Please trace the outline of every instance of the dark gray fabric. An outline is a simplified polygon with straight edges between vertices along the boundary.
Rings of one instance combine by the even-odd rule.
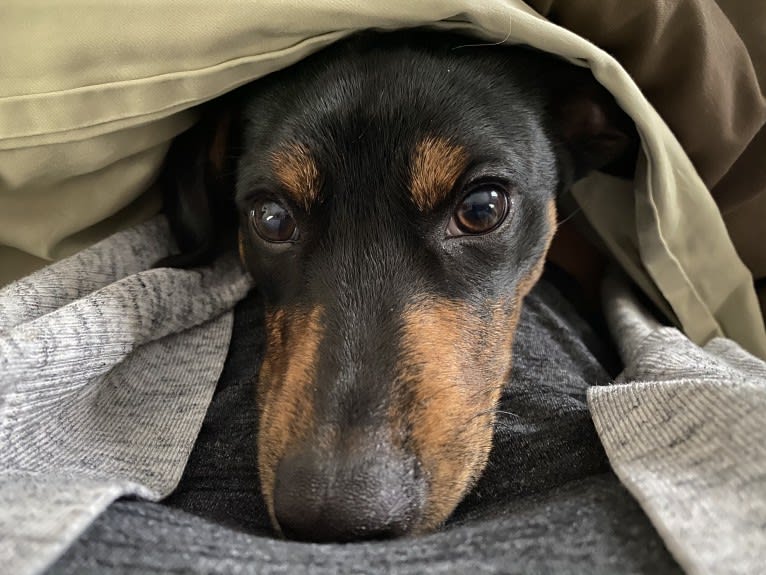
[[[553,285],[544,279],[527,299],[516,340],[514,372],[503,399],[493,451],[486,474],[441,532],[421,537],[346,545],[312,545],[273,539],[258,491],[255,440],[257,418],[253,385],[262,346],[260,311],[253,295],[240,304],[236,313],[232,348],[207,416],[179,488],[161,504],[126,499],[112,505],[51,569],[52,573],[198,572],[203,573],[475,572],[482,573],[676,573],[680,571],[640,508],[611,472],[588,411],[585,394],[588,386],[608,383],[612,377],[603,368],[611,362],[612,353]]]

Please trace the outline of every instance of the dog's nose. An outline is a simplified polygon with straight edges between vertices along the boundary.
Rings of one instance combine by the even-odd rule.
[[[411,459],[385,452],[381,453],[379,449],[367,451],[355,450],[329,455],[311,447],[291,451],[278,465],[274,490],[274,509],[277,520],[285,536],[294,539],[319,542],[388,538],[405,534],[415,524],[421,513],[424,497],[423,483],[416,475],[416,469]]]

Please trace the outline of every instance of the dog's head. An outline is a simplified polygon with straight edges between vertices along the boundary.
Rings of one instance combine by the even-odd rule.
[[[267,346],[257,386],[261,411],[258,445],[262,489],[274,525],[290,536],[315,540],[377,537],[431,529],[445,520],[484,469],[491,444],[495,407],[510,371],[513,337],[523,299],[540,275],[546,250],[556,227],[555,197],[579,175],[619,159],[627,149],[629,127],[612,100],[586,73],[552,58],[524,48],[458,47],[471,41],[443,35],[364,35],[342,43],[244,89],[237,121],[219,122],[208,154],[195,161],[188,146],[175,153],[185,175],[174,180],[183,202],[175,223],[190,252],[207,253],[214,227],[209,191],[225,178],[210,178],[210,170],[233,174],[240,255],[265,301]],[[224,146],[226,129],[236,134],[237,146]]]

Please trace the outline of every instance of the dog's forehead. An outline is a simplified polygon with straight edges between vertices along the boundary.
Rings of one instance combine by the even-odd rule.
[[[244,160],[239,168],[246,188],[257,178],[270,176],[300,205],[307,207],[317,200],[323,188],[339,194],[346,188],[356,196],[378,194],[382,185],[407,191],[408,201],[424,212],[434,207],[451,189],[468,165],[503,154],[505,161],[524,164],[533,153],[542,133],[538,103],[524,94],[525,87],[507,81],[497,88],[498,57],[488,57],[483,68],[474,61],[394,46],[363,55],[342,51],[282,72],[257,87],[245,109]]]

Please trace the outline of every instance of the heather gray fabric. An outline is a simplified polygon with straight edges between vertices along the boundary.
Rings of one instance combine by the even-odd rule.
[[[514,374],[505,394],[490,466],[483,479],[443,531],[425,537],[349,545],[310,545],[273,539],[259,492],[256,445],[257,414],[253,386],[263,344],[258,303],[252,295],[236,308],[232,348],[202,429],[178,489],[161,504],[133,500],[114,503],[51,569],[54,574],[107,573],[388,573],[636,573],[659,574],[680,572],[640,508],[610,471],[586,407],[585,392],[590,384],[606,384],[612,379],[605,369],[615,355],[549,281],[549,272],[527,300],[516,338]]]
[[[730,340],[716,338],[700,349],[674,328],[659,326],[636,301],[624,283],[611,278],[607,285],[608,309],[611,324],[627,367],[617,380],[620,385],[590,389],[589,401],[597,429],[616,473],[644,508],[679,563],[691,574],[702,573],[728,574],[763,573],[766,568],[766,363],[750,355]]]
[[[121,495],[135,494],[155,501],[167,495],[178,482],[220,374],[227,353],[232,323],[230,308],[248,291],[249,281],[231,257],[204,271],[145,270],[153,261],[168,254],[173,245],[163,219],[153,219],[0,290],[0,564],[6,573],[35,573],[49,565],[109,503]]]
[[[680,565],[690,573],[759,573],[764,562],[766,511],[764,437],[766,370],[763,363],[723,339],[696,348],[677,332],[648,320],[629,292],[612,285],[607,292],[609,317],[626,369],[613,387],[608,369],[614,355],[570,303],[576,298],[551,286],[549,273],[526,302],[517,338],[513,377],[504,395],[490,465],[479,484],[442,532],[414,539],[351,545],[308,545],[272,539],[257,485],[253,383],[261,345],[261,319],[253,296],[236,313],[235,340],[212,402],[231,334],[230,308],[251,286],[232,259],[202,271],[142,270],[172,249],[165,223],[157,220],[111,239],[0,291],[0,566],[11,573],[40,573],[66,551],[50,569],[51,573],[200,572],[349,572],[353,571],[675,573]],[[149,502],[169,495],[189,459],[179,487],[161,504]],[[633,496],[619,484],[609,469],[602,441],[617,475]],[[109,503],[123,494],[143,497]]]

